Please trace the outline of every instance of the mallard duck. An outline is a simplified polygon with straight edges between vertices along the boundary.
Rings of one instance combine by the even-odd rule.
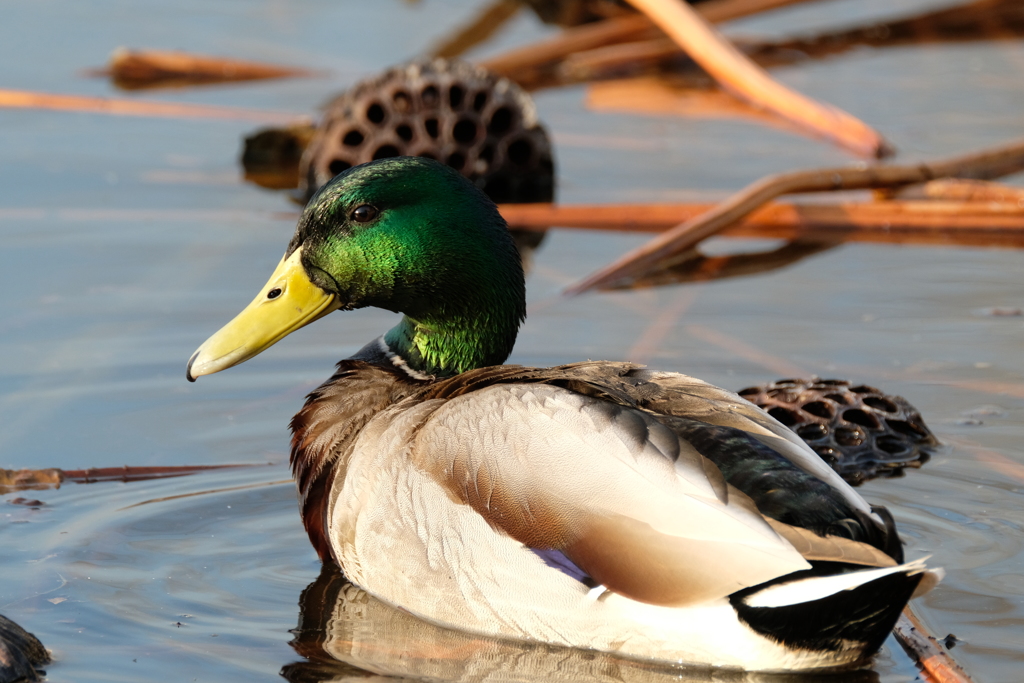
[[[292,462],[304,525],[321,559],[336,562],[352,582],[378,598],[436,624],[479,634],[605,651],[633,658],[768,671],[851,667],[876,652],[908,599],[938,580],[920,561],[905,564],[893,520],[883,508],[872,508],[792,432],[735,394],[684,375],[622,362],[583,362],[544,369],[505,364],[525,316],[524,279],[519,257],[503,219],[488,197],[452,169],[424,158],[396,157],[357,166],[336,176],[309,201],[281,263],[252,303],[197,350],[187,364],[191,381],[247,360],[297,329],[334,311],[374,306],[405,314],[399,324],[338,365],[335,374],[311,394],[292,422]]]

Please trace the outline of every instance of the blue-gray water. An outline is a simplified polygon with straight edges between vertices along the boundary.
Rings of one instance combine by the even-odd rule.
[[[369,310],[335,315],[298,333],[246,365],[188,385],[183,365],[196,346],[248,302],[276,264],[291,233],[294,208],[282,195],[243,183],[237,161],[241,138],[258,126],[246,121],[181,120],[0,109],[0,330],[0,468],[257,463],[274,464],[154,482],[91,484],[0,496],[0,611],[36,633],[56,655],[48,676],[53,681],[277,680],[281,666],[304,660],[288,645],[299,618],[299,595],[320,570],[299,521],[287,471],[287,420],[332,365],[392,324],[393,314]],[[693,286],[562,299],[559,289],[640,242],[644,237],[562,230],[548,237],[527,284],[531,310],[512,361],[544,365],[586,358],[633,359],[737,389],[799,372],[854,379],[909,398],[948,447],[920,471],[863,486],[865,497],[891,507],[914,558],[929,553],[948,578],[916,607],[935,633],[965,640],[953,651],[979,682],[1016,681],[1024,661],[1024,453],[1024,378],[1021,365],[1024,318],[986,316],[986,308],[1024,306],[1024,253],[1012,250],[848,245],[765,275]],[[303,2],[73,2],[13,0],[0,7],[0,88],[213,104],[304,113],[363,76],[422,53],[479,9],[469,0]],[[582,87],[537,93],[538,110],[555,140],[560,200],[567,202],[669,200],[732,190],[768,172],[852,161],[829,145],[750,124],[587,112]],[[777,70],[777,76],[809,94],[843,107],[883,130],[907,160],[958,153],[1024,135],[1024,45],[1008,42],[856,51],[834,59]],[[79,71],[102,63],[117,45],[219,54],[323,69],[323,77],[125,95]],[[734,34],[778,36],[950,4],[928,1],[837,0],[735,23]],[[470,56],[485,56],[553,32],[524,11],[496,39]],[[916,671],[891,639],[874,668],[885,683],[912,680]],[[39,510],[8,503],[18,495],[43,500]]]

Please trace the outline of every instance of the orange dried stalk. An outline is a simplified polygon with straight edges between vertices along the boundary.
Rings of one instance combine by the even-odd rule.
[[[24,108],[135,116],[177,118],[206,118],[256,121],[266,123],[293,124],[308,118],[299,114],[229,107],[180,103],[143,101],[139,100],[56,94],[27,91],[0,89],[0,108]]]
[[[683,0],[629,0],[637,9],[641,10],[722,86],[744,100],[778,114],[797,125],[861,155],[873,157],[881,157],[891,153],[891,149],[880,135],[858,119],[835,107],[819,103],[780,84],[738,50],[715,30]]]
[[[994,149],[933,163],[899,166],[876,165],[859,168],[837,168],[785,173],[768,176],[750,185],[704,214],[689,220],[662,234],[593,274],[568,290],[574,294],[623,281],[657,267],[691,248],[704,239],[734,224],[777,197],[792,193],[815,192],[861,189],[895,188],[942,178],[992,179],[1024,169],[1024,141],[1016,141]]]
[[[107,70],[98,73],[110,76],[117,86],[129,90],[159,87],[173,87],[187,85],[306,76],[313,73],[305,69],[188,53],[178,51],[134,50],[119,47],[111,56]]]

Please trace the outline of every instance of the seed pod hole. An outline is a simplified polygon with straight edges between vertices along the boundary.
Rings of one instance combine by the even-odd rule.
[[[890,419],[886,419],[884,423],[893,431],[910,437],[919,438],[926,436],[927,432],[921,428],[907,421]]]
[[[402,113],[409,113],[412,109],[412,98],[405,90],[398,90],[393,94],[393,99],[396,111]]]
[[[329,167],[330,171],[334,176],[352,167],[351,163],[342,159],[335,159],[330,162]]]
[[[834,410],[831,405],[823,401],[815,401],[804,404],[801,408],[806,412],[815,416],[827,419],[831,419],[834,415]]]
[[[439,135],[439,129],[438,120],[435,118],[429,118],[424,121],[424,127],[428,135],[432,138],[436,139]]]
[[[400,151],[393,145],[388,144],[380,146],[374,153],[372,158],[375,160],[393,157],[400,156]]]
[[[840,427],[835,430],[836,442],[841,446],[847,446],[849,447],[861,445],[865,439],[864,433],[859,428],[844,427]]]
[[[864,404],[883,412],[892,413],[897,412],[897,407],[893,402],[883,397],[877,396],[866,396],[863,400]]]
[[[352,147],[357,147],[362,144],[365,138],[361,132],[357,130],[352,130],[345,134],[342,141],[344,145]]]
[[[782,402],[791,403],[796,403],[799,399],[799,392],[795,391],[789,387],[779,387],[766,392],[768,396]]]
[[[488,95],[486,91],[482,91],[475,94],[473,101],[473,109],[478,113],[482,112],[486,105],[488,100]]]
[[[466,159],[462,153],[458,152],[454,152],[447,157],[446,164],[453,169],[461,171],[465,165]]]
[[[452,85],[449,90],[449,104],[452,109],[458,109],[463,103],[465,95],[465,91],[460,85]]]
[[[403,140],[407,142],[411,141],[413,138],[413,130],[409,125],[405,124],[401,124],[396,127],[395,131],[397,136]]]
[[[883,436],[876,440],[876,446],[880,449],[892,455],[896,455],[905,453],[909,450],[906,444],[897,438],[889,436]]]
[[[367,107],[366,114],[367,120],[375,124],[380,124],[386,119],[386,111],[380,103],[374,102]]]
[[[436,107],[439,101],[440,97],[438,88],[434,85],[427,85],[421,92],[421,101],[426,108],[432,108]]]
[[[840,459],[841,454],[831,447],[817,447],[813,449],[830,467],[834,467]]]
[[[787,427],[795,425],[800,420],[793,411],[780,407],[773,407],[766,412]]]
[[[881,425],[877,417],[861,409],[847,409],[842,414],[843,419],[848,422],[872,429],[879,429]]]
[[[828,430],[826,426],[821,424],[813,423],[799,428],[797,432],[800,437],[806,441],[815,441],[826,438],[828,435]]]
[[[498,136],[503,134],[511,128],[513,118],[512,111],[507,107],[499,107],[492,115],[488,127],[488,132],[492,135]]]
[[[453,128],[452,136],[458,142],[465,144],[469,144],[475,141],[477,134],[477,126],[474,121],[467,119],[462,119],[457,122]]]

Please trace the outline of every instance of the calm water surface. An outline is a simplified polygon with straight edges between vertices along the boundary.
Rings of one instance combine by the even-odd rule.
[[[247,303],[279,259],[292,230],[294,208],[284,196],[242,183],[236,157],[252,122],[121,118],[56,112],[0,110],[0,266],[6,296],[0,297],[0,467],[18,468],[249,463],[257,466],[165,481],[80,485],[0,496],[0,611],[35,632],[56,655],[48,677],[53,681],[280,680],[332,680],[376,674],[441,679],[726,680],[700,673],[660,672],[598,656],[492,643],[423,627],[321,571],[300,525],[286,464],[287,422],[306,392],[328,376],[333,364],[394,323],[389,312],[362,311],[331,316],[237,369],[188,385],[184,364],[197,345]],[[559,289],[642,240],[634,236],[556,230],[539,253],[528,283],[530,311],[512,362],[544,365],[586,358],[630,359],[696,375],[733,389],[796,374],[847,377],[909,398],[948,447],[922,470],[862,487],[867,499],[890,506],[914,557],[930,554],[948,578],[916,607],[937,635],[952,633],[964,641],[953,651],[979,682],[1018,681],[1024,662],[1024,454],[1024,378],[1021,365],[1024,318],[987,316],[987,308],[1024,306],[1021,251],[846,245],[765,275],[700,285],[562,299]],[[305,113],[355,80],[423,52],[479,9],[472,1],[126,2],[13,0],[0,21],[0,87],[93,95],[119,95],[103,80],[81,78],[80,70],[101,64],[115,46],[174,48],[321,68],[320,78],[150,93],[136,97]],[[555,140],[562,202],[692,199],[692,190],[726,192],[769,172],[852,161],[824,144],[747,124],[587,112],[580,87],[537,93],[538,109]],[[813,95],[842,106],[882,129],[908,159],[956,153],[1024,135],[1024,45],[1008,42],[855,51],[843,57],[777,71],[777,76]],[[942,6],[935,1],[836,0],[735,24],[735,34],[778,36]],[[524,12],[476,57],[524,43],[554,31]],[[915,670],[891,639],[866,680],[913,681]],[[19,495],[44,501],[38,510],[9,503]]]

